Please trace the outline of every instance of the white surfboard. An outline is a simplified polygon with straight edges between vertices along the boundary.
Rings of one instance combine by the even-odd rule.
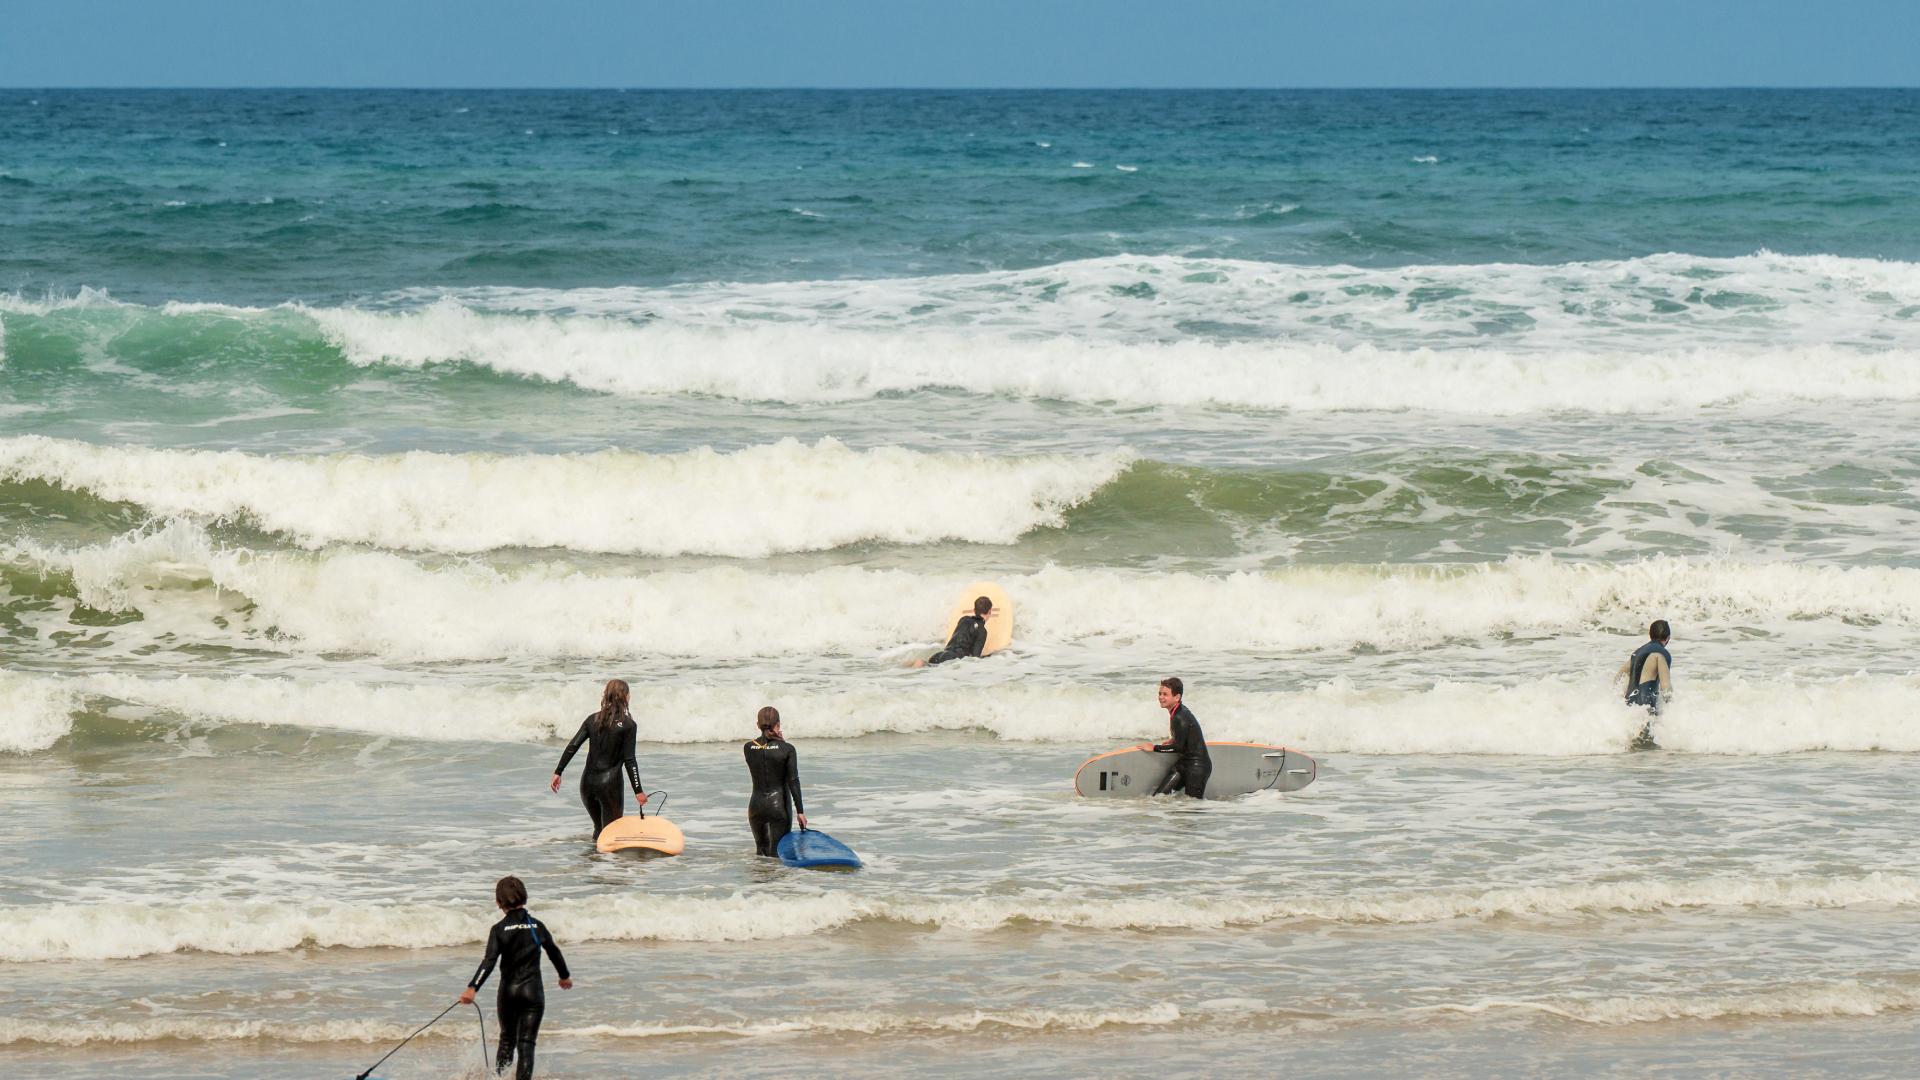
[[[1209,741],[1207,745],[1212,768],[1204,798],[1221,799],[1259,791],[1296,791],[1310,784],[1317,775],[1317,764],[1310,756],[1284,747],[1253,743]],[[1169,775],[1177,755],[1155,752],[1145,744],[1101,754],[1083,763],[1075,774],[1075,789],[1080,796],[1101,798],[1150,796]]]

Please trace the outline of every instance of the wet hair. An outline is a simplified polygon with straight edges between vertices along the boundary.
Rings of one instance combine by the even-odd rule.
[[[1183,697],[1183,683],[1181,679],[1177,677],[1169,677],[1161,681],[1159,685],[1170,690],[1177,697]]]
[[[495,888],[496,904],[503,910],[511,910],[525,906],[528,896],[526,888],[522,880],[516,876],[508,875],[497,882]]]
[[[778,710],[772,706],[765,706],[759,710],[756,719],[757,727],[763,734],[769,732],[780,724],[780,716]]]
[[[629,708],[630,692],[629,686],[624,680],[612,679],[607,682],[604,689],[601,706],[595,717],[596,725],[603,730],[620,719],[630,716]]]
[[[1670,638],[1670,628],[1667,620],[1656,620],[1649,626],[1649,635],[1651,639],[1663,643]]]
[[[973,605],[973,610],[975,615],[983,617],[987,616],[991,611],[993,607],[993,602],[990,597],[982,595],[976,598]]]

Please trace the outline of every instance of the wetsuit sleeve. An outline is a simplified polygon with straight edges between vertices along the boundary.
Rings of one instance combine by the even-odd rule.
[[[792,801],[796,812],[801,814],[805,813],[797,766],[797,750],[789,746],[787,755],[785,785]]]
[[[628,775],[633,792],[637,795],[643,792],[636,758],[637,724],[628,726],[623,736],[622,755],[623,764]]]
[[[475,989],[480,988],[491,974],[499,957],[500,951],[500,932],[498,924],[490,929],[483,959],[468,985]]]
[[[534,919],[540,936],[540,943],[552,963],[559,979],[570,979],[569,969],[551,933],[544,923]]]
[[[589,737],[592,716],[583,722],[575,735],[566,746],[555,769],[555,775],[563,774],[572,758]]]
[[[983,657],[984,647],[988,637],[984,618],[980,619],[973,625],[972,639],[968,655],[975,658]]]

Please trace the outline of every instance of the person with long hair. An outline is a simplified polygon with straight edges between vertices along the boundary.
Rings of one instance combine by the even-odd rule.
[[[543,950],[553,963],[562,990],[573,987],[568,966],[546,925],[526,911],[528,893],[520,877],[509,875],[496,882],[495,900],[503,916],[490,930],[484,957],[458,1001],[470,1005],[498,962],[501,976],[497,992],[498,1046],[495,1071],[502,1074],[518,1058],[515,1080],[529,1080],[533,1075],[535,1048],[545,1005],[544,986],[540,966],[540,954]]]
[[[584,743],[589,747],[579,786],[581,799],[592,820],[595,840],[608,824],[624,815],[624,799],[620,782],[623,767],[638,805],[643,807],[649,799],[643,790],[636,759],[637,726],[629,710],[630,691],[627,682],[615,678],[605,684],[600,709],[587,717],[566,747],[551,778],[550,790],[557,792],[569,762]]]
[[[753,787],[748,806],[748,818],[758,856],[777,856],[780,841],[790,832],[795,812],[802,830],[808,827],[797,769],[797,750],[783,738],[779,711],[768,705],[757,713],[758,737],[744,744],[743,748]]]

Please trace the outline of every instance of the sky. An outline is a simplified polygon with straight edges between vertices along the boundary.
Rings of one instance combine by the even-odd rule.
[[[1348,87],[1917,86],[1920,78],[1920,0],[968,0],[244,0],[0,0],[0,87],[303,87]]]

